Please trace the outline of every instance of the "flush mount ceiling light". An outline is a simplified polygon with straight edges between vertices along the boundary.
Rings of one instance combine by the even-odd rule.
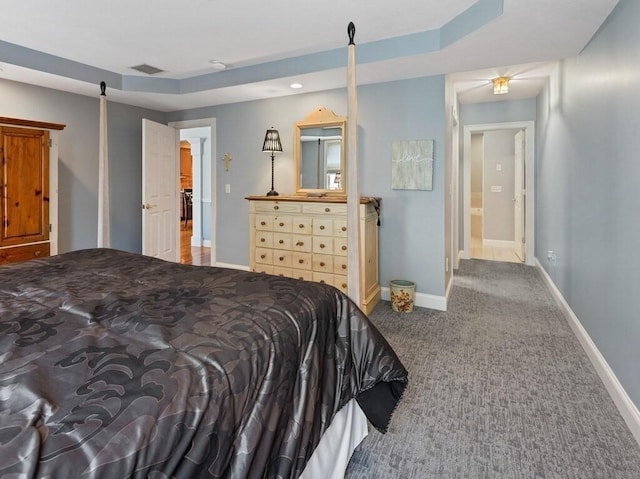
[[[295,89],[299,89],[303,87],[304,86],[300,83],[296,82],[290,84],[290,88]]]
[[[508,91],[508,85],[511,77],[505,76],[500,77],[492,79],[493,85],[493,92],[495,95],[506,94]]]
[[[223,62],[216,60],[210,60],[209,62],[214,70],[219,71],[225,70],[227,67],[227,65]]]

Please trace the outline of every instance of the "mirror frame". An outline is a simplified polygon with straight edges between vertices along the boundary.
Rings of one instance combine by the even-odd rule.
[[[343,197],[347,196],[347,168],[346,159],[347,133],[346,126],[347,118],[339,116],[323,107],[318,107],[302,120],[295,123],[294,132],[294,154],[296,195],[313,196],[320,196]],[[341,186],[341,190],[334,190],[318,188],[303,188],[301,184],[301,130],[304,128],[312,128],[315,127],[333,127],[340,128],[342,137],[341,154],[340,162]]]

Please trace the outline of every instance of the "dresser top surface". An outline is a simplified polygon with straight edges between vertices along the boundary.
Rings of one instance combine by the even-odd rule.
[[[288,201],[317,203],[338,203],[347,204],[347,197],[324,196],[320,197],[321,196],[301,196],[291,195],[289,196],[248,196],[244,198],[251,201],[290,202]],[[360,204],[380,203],[381,198],[375,197],[360,197]]]

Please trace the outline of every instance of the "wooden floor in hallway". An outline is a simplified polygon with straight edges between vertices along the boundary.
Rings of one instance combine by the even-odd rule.
[[[192,229],[190,225],[185,226],[181,221],[180,232],[180,261],[182,264],[203,265],[211,265],[211,249],[208,247],[199,247],[191,245]]]

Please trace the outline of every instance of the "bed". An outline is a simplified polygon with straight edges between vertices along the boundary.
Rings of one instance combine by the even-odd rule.
[[[372,426],[384,433],[407,384],[407,372],[392,349],[368,318],[340,291],[326,285],[237,270],[176,264],[140,255],[109,249],[91,249],[0,267],[0,477],[101,478],[285,478],[312,477],[318,474],[304,470],[321,440],[331,443],[324,435],[335,419],[351,406],[364,413]]]

